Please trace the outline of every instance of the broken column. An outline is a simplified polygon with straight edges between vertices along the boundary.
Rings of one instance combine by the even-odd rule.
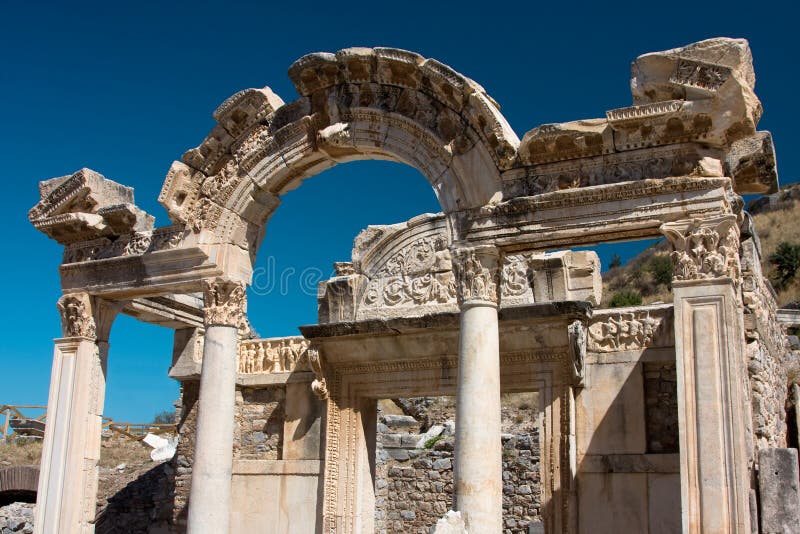
[[[475,248],[458,248],[453,251],[460,310],[460,325],[456,416],[455,483],[454,508],[462,513],[469,532],[502,532],[502,480],[500,379],[498,317],[499,251],[493,247]]]

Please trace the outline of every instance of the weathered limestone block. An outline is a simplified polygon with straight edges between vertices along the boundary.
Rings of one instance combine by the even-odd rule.
[[[706,141],[717,144],[727,144],[754,133],[762,112],[762,107],[754,92],[755,78],[749,45],[745,39],[715,38],[691,44],[684,47],[641,55],[632,64],[631,87],[635,104],[671,103],[688,110],[698,120],[703,116],[702,121],[708,122]],[[693,105],[686,107],[681,101],[691,101]]]
[[[800,482],[800,470],[798,466],[798,454],[797,449],[786,449],[775,448],[759,450],[759,475],[760,515],[761,532],[766,534],[777,533],[793,534],[800,533],[800,493],[798,489]]]
[[[72,175],[51,179],[40,183],[41,200],[28,212],[30,222],[39,230],[60,243],[67,244],[121,235],[127,233],[152,231],[154,218],[134,205],[133,189],[114,182],[87,168],[83,168]]]
[[[774,145],[770,132],[760,130],[753,135],[736,141],[731,144],[724,161],[725,165],[726,175],[731,177],[734,181],[736,191],[741,194],[772,194],[778,192],[778,176]]]
[[[519,148],[520,159],[526,164],[536,164],[594,156],[610,153],[614,151],[614,144],[612,132],[606,119],[590,119],[565,123],[542,125],[527,132],[524,136]]]
[[[432,534],[467,534],[466,525],[461,516],[461,512],[451,510],[446,513],[444,517],[440,519],[432,530]]]

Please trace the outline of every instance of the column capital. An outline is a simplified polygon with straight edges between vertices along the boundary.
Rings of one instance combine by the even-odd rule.
[[[80,337],[95,341],[97,336],[97,330],[95,321],[92,312],[91,296],[85,293],[64,294],[57,302],[57,307],[61,315],[62,335],[67,338],[74,337]]]
[[[741,278],[741,272],[739,256],[739,231],[736,214],[726,214],[720,216],[704,219],[696,219],[664,224],[659,228],[672,245],[673,251],[670,256],[674,264],[673,281],[688,281],[730,278],[734,284],[738,284]]]
[[[204,306],[204,323],[206,327],[213,326],[226,326],[239,327],[244,318],[244,310],[246,302],[246,292],[244,282],[228,280],[228,279],[217,278],[203,280]]]
[[[456,280],[458,301],[460,306],[471,305],[484,305],[499,306],[500,271],[501,254],[499,249],[493,246],[480,246],[476,247],[453,245],[451,251],[453,268]]]

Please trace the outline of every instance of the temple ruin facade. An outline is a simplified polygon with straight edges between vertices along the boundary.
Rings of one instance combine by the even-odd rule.
[[[28,212],[33,226],[65,246],[60,274],[63,336],[55,344],[35,525],[37,534],[93,533],[109,331],[120,312],[176,331],[170,376],[181,382],[180,439],[174,482],[174,533],[374,533],[377,399],[451,395],[456,399],[453,503],[469,533],[504,533],[500,393],[537,391],[541,522],[545,533],[611,532],[692,533],[766,532],[760,466],[786,445],[784,357],[788,350],[771,287],[761,274],[759,244],[740,195],[776,192],[778,183],[772,136],[756,127],[761,115],[750,49],[745,40],[718,38],[636,58],[631,71],[632,106],[607,111],[605,117],[537,126],[519,139],[483,87],[440,62],[394,48],[355,48],[303,56],[288,71],[300,97],[287,104],[268,88],[246,89],[230,97],[213,114],[217,124],[200,145],[171,164],[159,198],[172,224],[155,228],[153,218],[135,205],[132,190],[88,169],[40,183],[41,201]],[[247,289],[267,223],[284,193],[336,164],[365,159],[391,160],[415,167],[432,185],[443,211],[396,224],[368,227],[355,238],[352,256],[335,265],[336,275],[318,286],[318,325],[301,326],[302,337],[255,339],[246,314]],[[602,310],[599,256],[581,246],[666,237],[673,249],[672,303]],[[278,402],[282,408],[257,424],[278,427],[279,441],[251,455],[233,443],[259,417],[246,410],[250,402]],[[662,371],[676,376],[677,426],[654,428],[658,407],[645,401]]]

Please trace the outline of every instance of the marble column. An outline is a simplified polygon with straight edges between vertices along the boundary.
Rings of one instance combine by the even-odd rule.
[[[453,250],[453,263],[457,281],[460,311],[460,328],[456,409],[455,483],[454,508],[461,512],[469,532],[502,532],[502,495],[501,418],[498,320],[499,252],[493,247],[457,248]]]
[[[749,532],[749,471],[747,423],[750,413],[746,395],[748,384],[740,293],[739,236],[737,217],[731,213],[719,217],[665,224],[660,228],[672,244],[675,345],[678,388],[682,529],[684,533],[720,534],[731,532]]]
[[[187,530],[188,534],[228,534],[230,530],[231,486],[233,454],[235,389],[237,366],[238,328],[242,321],[245,302],[245,287],[243,283],[217,279],[204,282],[205,333],[198,405],[195,449],[190,491]]]
[[[108,337],[113,320],[122,305],[103,301],[82,292],[63,296],[58,303],[62,321],[63,338],[55,340],[55,344],[44,439],[34,524],[35,534],[89,534],[94,532],[102,423],[108,349]]]

